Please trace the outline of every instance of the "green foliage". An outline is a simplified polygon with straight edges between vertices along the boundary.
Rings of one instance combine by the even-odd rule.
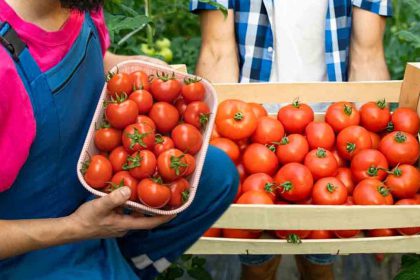
[[[212,280],[211,275],[207,271],[204,266],[205,266],[206,260],[203,258],[197,256],[187,255],[182,255],[179,260],[174,263],[164,272],[159,275],[155,280],[174,280],[179,278],[183,276],[185,272],[193,279],[202,280]]]
[[[394,280],[415,280],[420,279],[420,256],[418,255],[404,255],[402,258],[400,272],[395,276]]]

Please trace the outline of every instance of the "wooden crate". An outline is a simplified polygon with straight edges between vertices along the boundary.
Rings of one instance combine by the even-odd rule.
[[[301,205],[232,205],[216,223],[213,227],[226,228],[251,229],[263,229],[267,230],[280,229],[370,229],[420,226],[420,206],[323,206]],[[220,102],[224,100],[234,98],[249,102],[268,103],[278,103],[289,102],[296,98],[303,102],[320,102],[343,101],[366,102],[386,98],[387,102],[398,102],[400,106],[416,109],[420,117],[420,63],[408,63],[403,81],[360,82],[334,83],[290,83],[226,84],[215,84]],[[289,244],[286,240],[270,239],[257,239],[202,238],[187,252],[197,254],[294,254],[321,253],[338,254],[361,253],[400,253],[407,252],[420,253],[420,235],[415,236],[401,236],[377,238],[362,238],[319,240],[305,240],[300,244]]]

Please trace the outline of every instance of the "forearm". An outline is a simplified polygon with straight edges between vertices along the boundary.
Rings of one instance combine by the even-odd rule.
[[[197,75],[205,78],[212,82],[219,83],[230,82],[234,83],[238,82],[239,78],[239,71],[237,55],[236,51],[227,52],[222,54],[218,54],[206,49],[202,49],[197,63],[196,72]]]
[[[349,81],[358,81],[381,80],[390,80],[390,75],[386,63],[384,55],[383,49],[374,49],[370,51],[363,50],[363,52],[352,46],[351,50],[349,72]]]

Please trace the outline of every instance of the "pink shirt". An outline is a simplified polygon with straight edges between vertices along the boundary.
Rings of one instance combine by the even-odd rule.
[[[6,190],[12,185],[29,154],[30,147],[34,140],[36,132],[36,124],[30,100],[23,84],[18,74],[13,61],[3,46],[0,45],[0,163],[0,192]],[[59,31],[48,32],[35,25],[25,21],[18,16],[4,0],[0,0],[0,21],[9,23],[27,45],[31,54],[40,68],[44,72],[55,66],[67,53],[78,36],[84,20],[84,14],[77,11],[72,11],[68,19]],[[107,50],[109,44],[109,36],[105,23],[102,10],[90,13],[94,23],[98,30],[103,53]]]

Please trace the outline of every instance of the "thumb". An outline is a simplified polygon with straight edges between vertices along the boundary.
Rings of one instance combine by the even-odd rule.
[[[98,208],[101,210],[99,211],[107,212],[112,210],[124,204],[130,197],[131,193],[131,189],[128,187],[124,186],[115,190],[109,194],[103,197],[96,200]]]

